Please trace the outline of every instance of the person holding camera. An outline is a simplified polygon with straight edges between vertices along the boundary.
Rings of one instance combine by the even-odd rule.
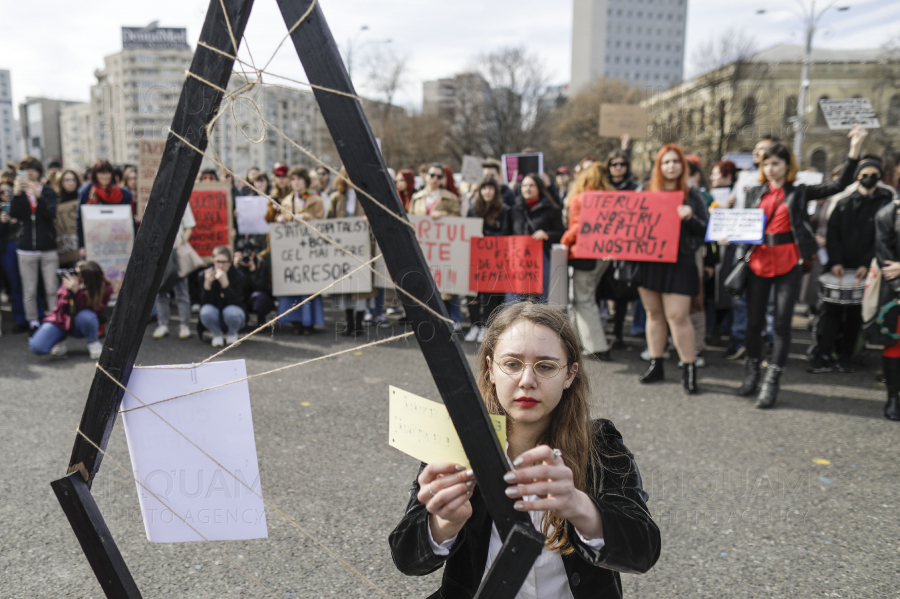
[[[244,276],[233,266],[231,250],[224,246],[217,246],[212,253],[212,265],[200,273],[199,277],[202,287],[199,319],[203,326],[213,334],[212,347],[219,347],[235,343],[238,338],[238,331],[245,326],[247,318],[243,307],[247,283]],[[227,334],[223,337],[223,329],[227,329]]]
[[[80,261],[74,269],[60,271],[62,283],[56,293],[56,301],[54,310],[48,315],[29,341],[29,348],[36,355],[64,356],[67,352],[66,337],[84,338],[87,342],[88,351],[92,361],[100,358],[102,347],[99,337],[101,324],[104,320],[104,314],[113,291],[113,287],[98,263],[91,261]]]
[[[22,285],[25,316],[32,334],[40,327],[41,312],[37,300],[39,278],[43,277],[46,296],[46,309],[50,310],[55,304],[54,290],[59,283],[56,272],[59,264],[55,223],[58,197],[52,186],[40,184],[43,167],[39,160],[29,155],[20,161],[19,174],[15,180],[9,216],[19,222],[17,254]]]
[[[234,266],[245,278],[249,295],[244,304],[245,313],[255,313],[258,327],[266,322],[266,316],[276,308],[272,293],[270,269],[268,254],[258,255],[251,241],[247,240],[239,240],[236,245],[236,252],[234,258]]]

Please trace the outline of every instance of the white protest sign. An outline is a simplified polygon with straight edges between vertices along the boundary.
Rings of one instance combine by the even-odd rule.
[[[194,368],[182,366],[134,369],[128,382],[130,392],[124,395],[122,405],[124,426],[146,534],[149,541],[162,543],[210,540],[233,540],[267,538],[267,528],[255,442],[248,384],[244,360],[208,363]],[[152,404],[152,410],[144,408],[142,404]]]
[[[461,169],[461,180],[474,185],[480,182],[482,178],[482,164],[483,160],[474,156],[469,155],[465,155],[462,160]]]
[[[443,217],[436,219],[426,216],[412,216],[408,217],[415,228],[418,241],[440,292],[456,295],[476,295],[469,288],[470,240],[476,237],[483,237],[483,220],[479,218]]]
[[[84,235],[86,259],[98,263],[113,286],[113,299],[117,296],[122,284],[134,243],[134,225],[131,205],[116,205],[86,204],[81,206],[81,219]]]
[[[868,98],[853,98],[849,99],[820,99],[819,104],[829,129],[834,130],[850,129],[854,126],[859,125],[868,128],[877,128],[881,126],[876,114]]]
[[[753,187],[763,185],[759,181],[759,173],[757,170],[739,171],[733,191],[736,198],[734,209],[741,209],[745,207],[746,203],[746,195],[748,190]],[[807,171],[798,171],[793,185],[816,185],[822,183],[824,179],[823,173]]]
[[[713,201],[720,207],[727,207],[727,201],[733,192],[733,189],[729,187],[724,187],[720,188],[715,188],[708,190],[713,197]]]
[[[274,296],[308,295],[316,292],[352,271],[371,258],[371,246],[368,220],[364,217],[350,217],[346,218],[309,221],[309,224],[345,249],[351,256],[335,247],[304,225],[295,222],[281,224],[273,222],[270,226],[270,236],[273,288]],[[372,275],[368,269],[362,269],[347,279],[330,288],[326,294],[369,293],[372,289]]]
[[[393,289],[394,287],[390,273],[386,265],[383,255],[383,253],[376,242],[375,249],[375,255],[379,255],[381,256],[374,264],[375,269],[381,276],[373,276],[373,286],[377,288]]]
[[[765,225],[765,215],[762,209],[712,209],[709,214],[709,220],[705,240],[709,242],[716,242],[724,240],[735,243],[747,243],[758,244],[762,242]]]
[[[235,198],[237,229],[240,235],[257,234],[269,234],[269,224],[265,219],[268,210],[269,202],[267,198],[262,196],[239,196]]]

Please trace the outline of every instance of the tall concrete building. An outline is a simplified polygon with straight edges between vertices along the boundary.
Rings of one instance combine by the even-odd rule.
[[[572,60],[570,87],[573,93],[598,78],[621,79],[637,86],[668,87],[681,81],[684,66],[685,36],[687,0],[574,0]]]
[[[87,167],[93,164],[100,154],[97,144],[99,129],[92,113],[92,104],[88,102],[69,105],[61,109],[59,122],[60,128],[63,163],[65,167],[74,169],[80,173]]]
[[[19,119],[21,130],[22,146],[21,150],[25,154],[33,156],[46,163],[52,160],[62,160],[62,151],[59,119],[61,110],[67,106],[74,104],[74,102],[44,98],[26,97],[25,103],[19,105]]]
[[[5,168],[6,162],[17,162],[20,157],[18,131],[12,101],[10,70],[0,70],[0,169]]]
[[[193,52],[187,42],[187,31],[182,28],[160,28],[154,23],[144,28],[122,27],[123,48],[121,52],[105,57],[105,69],[94,71],[98,83],[91,88],[91,122],[89,126],[96,137],[93,159],[104,158],[115,164],[137,164],[138,148],[140,139],[165,139],[177,105],[185,75],[193,57]]]

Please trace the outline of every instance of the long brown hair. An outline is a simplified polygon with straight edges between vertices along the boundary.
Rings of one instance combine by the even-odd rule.
[[[503,202],[500,186],[493,177],[489,177],[482,180],[478,187],[475,204],[475,215],[485,220],[490,224],[494,223],[502,216]],[[486,202],[482,194],[482,190],[487,187],[494,188],[494,198],[490,203]]]
[[[81,261],[76,264],[76,270],[84,283],[85,294],[86,298],[86,305],[91,309],[97,309],[102,303],[105,294],[106,286],[109,282],[99,264],[93,261]]]
[[[686,199],[690,189],[689,180],[689,166],[683,149],[677,144],[665,144],[659,151],[654,162],[650,181],[647,187],[647,191],[664,191],[664,183],[665,179],[662,173],[661,166],[662,160],[666,153],[671,152],[676,152],[682,167],[682,171],[678,181],[677,188],[683,191]]]
[[[488,412],[497,415],[505,415],[490,377],[487,358],[492,359],[499,336],[516,323],[524,320],[543,325],[556,332],[566,355],[568,365],[578,364],[579,368],[570,387],[563,390],[561,400],[551,414],[550,423],[538,442],[561,450],[564,461],[572,471],[575,488],[595,495],[600,486],[600,480],[592,480],[591,489],[587,489],[591,464],[599,464],[599,449],[595,441],[588,403],[590,395],[589,381],[584,371],[579,336],[562,310],[547,305],[528,302],[519,302],[494,312],[488,320],[488,329],[477,358],[477,382]],[[564,555],[574,551],[567,537],[566,521],[548,511],[542,520],[542,532],[548,537],[545,545],[548,550],[555,550]],[[507,420],[507,430],[515,425]],[[552,525],[553,533],[548,533]]]
[[[609,191],[615,189],[610,182],[607,168],[603,163],[595,162],[581,170],[575,184],[572,193],[573,197],[586,191]]]

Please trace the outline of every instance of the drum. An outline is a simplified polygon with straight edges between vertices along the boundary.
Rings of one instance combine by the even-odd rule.
[[[830,273],[823,274],[818,279],[819,294],[823,301],[827,303],[846,305],[862,305],[863,297],[865,290],[865,278],[857,280],[854,272],[850,273],[846,273],[840,278]]]

